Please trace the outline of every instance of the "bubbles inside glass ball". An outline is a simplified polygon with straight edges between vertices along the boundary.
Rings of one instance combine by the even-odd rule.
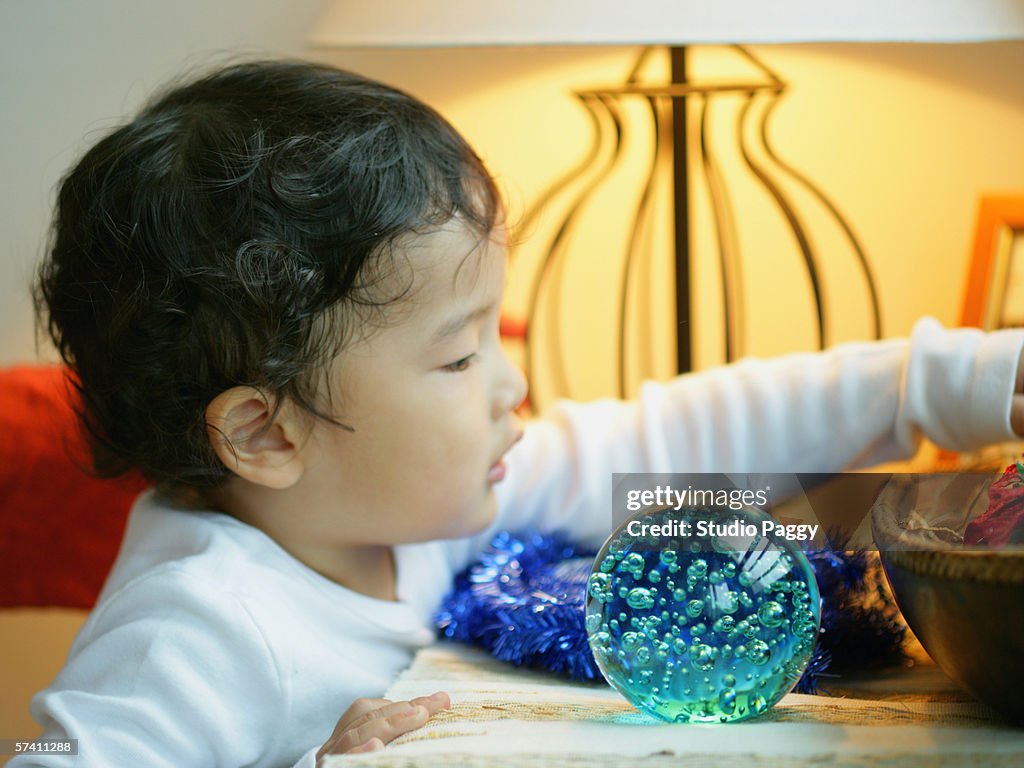
[[[586,627],[595,659],[607,681],[638,709],[664,720],[676,722],[732,722],[762,715],[796,684],[811,658],[820,623],[820,600],[812,568],[798,545],[761,523],[772,519],[759,509],[706,508],[642,512],[628,520],[610,538],[597,557],[587,586]]]

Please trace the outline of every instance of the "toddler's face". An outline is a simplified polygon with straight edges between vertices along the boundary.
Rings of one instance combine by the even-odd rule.
[[[307,445],[305,482],[316,483],[316,495],[330,505],[330,520],[321,521],[348,545],[390,544],[465,536],[482,530],[492,521],[497,506],[492,488],[505,475],[501,458],[522,433],[513,411],[525,395],[525,379],[504,353],[499,340],[499,308],[505,280],[505,250],[498,238],[482,239],[456,220],[436,232],[405,238],[395,246],[403,251],[396,262],[401,266],[406,258],[413,273],[411,294],[385,310],[393,321],[346,348],[333,365],[330,378],[335,413],[353,432],[317,422]]]

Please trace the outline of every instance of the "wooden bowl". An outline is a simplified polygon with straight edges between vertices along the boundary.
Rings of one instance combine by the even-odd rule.
[[[988,486],[997,478],[995,473],[972,472],[929,475],[895,475],[881,491],[872,508],[872,530],[891,589],[908,625],[939,667],[966,690],[1012,721],[1024,725],[1024,701],[1019,693],[1024,682],[1024,547],[1017,545],[994,550],[963,547],[963,526],[986,508]]]

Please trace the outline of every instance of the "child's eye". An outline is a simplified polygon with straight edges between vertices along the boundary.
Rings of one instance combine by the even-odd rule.
[[[451,372],[458,372],[465,371],[469,367],[472,360],[476,357],[476,353],[469,355],[454,362],[444,366],[444,370]]]

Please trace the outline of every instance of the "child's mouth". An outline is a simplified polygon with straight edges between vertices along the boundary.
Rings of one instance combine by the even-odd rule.
[[[503,456],[493,463],[488,471],[487,480],[489,484],[494,484],[500,482],[505,478],[506,472],[506,467]],[[522,439],[523,435],[522,429],[519,429],[512,438],[505,450],[506,452]]]
[[[489,484],[494,484],[499,482],[504,479],[506,472],[506,467],[503,459],[499,459],[488,469],[487,480]]]

